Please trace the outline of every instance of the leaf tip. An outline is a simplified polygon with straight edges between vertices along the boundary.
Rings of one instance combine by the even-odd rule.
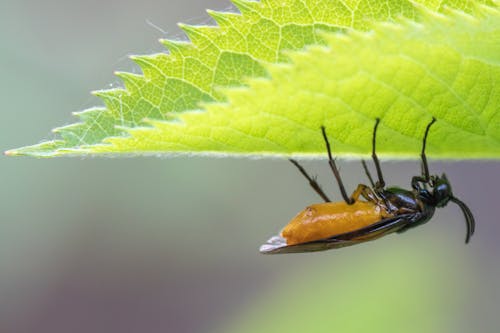
[[[191,46],[192,45],[190,42],[186,41],[175,40],[160,38],[160,43],[164,45],[167,48],[171,55],[177,52],[182,52],[182,50],[187,48]]]
[[[193,26],[182,22],[178,22],[177,25],[181,30],[186,30],[184,29],[188,30],[193,28]]]
[[[213,10],[209,9],[206,10],[206,11],[209,16],[220,26],[226,25],[228,21],[228,17],[229,13],[226,13]]]
[[[11,149],[13,150],[8,150],[3,152],[4,155],[7,156],[18,156],[20,155],[18,151],[15,149]]]
[[[231,1],[236,8],[242,13],[246,12],[250,12],[252,10],[251,5],[253,4],[249,1],[245,0],[231,0]]]

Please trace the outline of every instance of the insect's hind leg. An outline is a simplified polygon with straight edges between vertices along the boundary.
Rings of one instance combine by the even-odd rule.
[[[295,165],[298,169],[304,176],[309,182],[310,185],[319,196],[326,202],[331,202],[331,201],[328,197],[323,191],[319,184],[317,182],[315,178],[310,177],[302,166],[296,161],[292,159],[289,159],[290,162]]]

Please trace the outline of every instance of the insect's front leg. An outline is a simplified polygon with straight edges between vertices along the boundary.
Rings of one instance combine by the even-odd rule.
[[[429,180],[423,177],[419,176],[414,176],[413,178],[412,176],[411,184],[412,188],[417,191],[420,191],[422,188],[421,184],[425,184],[429,183]]]

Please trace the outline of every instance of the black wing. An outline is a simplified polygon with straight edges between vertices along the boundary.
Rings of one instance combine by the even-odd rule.
[[[272,237],[267,243],[261,246],[260,252],[266,254],[295,253],[320,251],[354,245],[365,242],[377,239],[391,233],[399,231],[404,228],[409,224],[421,218],[422,213],[413,213],[409,214],[405,214],[390,218],[385,219],[363,228],[346,233],[337,235],[327,238],[295,245],[288,246],[283,238],[279,236]]]

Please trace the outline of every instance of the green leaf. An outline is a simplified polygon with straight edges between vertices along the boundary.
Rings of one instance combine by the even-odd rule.
[[[200,27],[182,26],[192,43],[164,41],[171,54],[132,57],[143,69],[143,75],[118,73],[127,88],[96,92],[104,101],[107,108],[96,108],[79,113],[82,123],[55,129],[62,139],[7,152],[12,155],[57,156],[67,154],[160,154],[185,153],[258,156],[297,155],[317,156],[325,153],[318,127],[325,125],[335,145],[335,153],[347,155],[366,154],[369,150],[374,117],[381,117],[380,154],[403,157],[413,156],[420,143],[423,129],[433,115],[439,119],[430,134],[429,151],[433,156],[471,158],[500,157],[499,78],[499,15],[497,7],[483,7],[474,1],[450,3],[424,1],[419,5],[404,1],[360,1],[347,6],[345,2],[320,0],[251,2],[234,0],[242,14],[209,12],[220,27]],[[376,22],[396,19],[396,24],[380,24]],[[424,8],[445,12],[444,17]],[[453,11],[449,8],[457,8],[472,15]],[[202,107],[205,111],[187,112]],[[355,32],[372,29],[369,33]]]

